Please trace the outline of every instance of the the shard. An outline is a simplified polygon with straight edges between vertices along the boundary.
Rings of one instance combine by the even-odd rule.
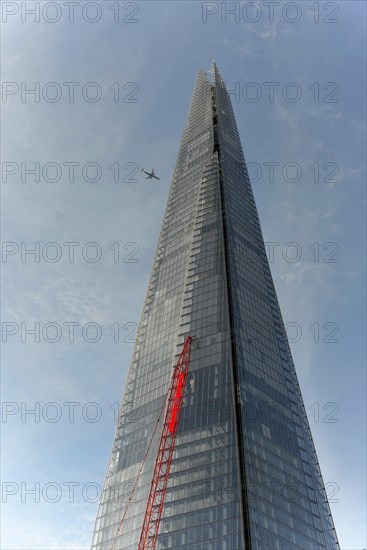
[[[339,546],[269,267],[255,203],[230,99],[223,80],[214,62],[210,74],[199,70],[186,126],[182,138],[134,349],[92,542],[92,550],[137,550],[159,441],[155,437],[122,525],[122,518],[168,389],[173,369],[187,335],[197,335],[200,345],[192,350],[187,384],[156,549],[218,550],[338,550]]]

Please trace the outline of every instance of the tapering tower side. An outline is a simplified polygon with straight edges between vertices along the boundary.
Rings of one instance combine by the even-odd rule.
[[[225,283],[218,157],[214,150],[212,87],[205,73],[199,71],[187,123],[182,139],[139,328],[112,452],[96,523],[92,546],[96,550],[110,550],[128,497],[142,462],[150,435],[167,391],[173,365],[187,334],[197,334],[200,339],[200,347],[192,352],[187,389],[183,405],[157,544],[157,548],[191,548],[231,550],[244,547],[240,487],[238,472],[238,444],[232,411],[234,394],[228,337],[227,298]],[[156,441],[144,468],[135,498],[131,504],[115,547],[126,550],[136,550],[141,530],[158,443]]]
[[[241,403],[239,435],[243,451],[241,469],[245,476],[250,528],[249,538],[252,549],[282,548],[338,549],[338,543],[316,454],[269,266],[257,211],[229,95],[214,62],[212,69],[214,82],[220,162],[226,225],[225,237],[231,318],[232,347]]]

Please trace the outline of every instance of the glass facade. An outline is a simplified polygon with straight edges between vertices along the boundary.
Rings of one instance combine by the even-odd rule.
[[[213,63],[211,80],[203,71],[199,71],[187,122],[182,138],[131,363],[92,541],[92,550],[110,550],[115,541],[115,550],[137,550],[159,442],[159,428],[139,479],[138,485],[119,531],[120,524],[168,389],[173,369],[187,334],[196,335],[200,342],[198,348],[192,348],[188,379],[156,549],[214,550],[339,550],[337,539],[268,263],[255,204],[230,100],[222,78]]]

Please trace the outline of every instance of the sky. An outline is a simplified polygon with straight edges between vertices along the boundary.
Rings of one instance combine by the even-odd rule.
[[[121,399],[178,150],[198,68],[208,71],[214,58],[229,88],[254,192],[273,275],[341,548],[355,550],[366,548],[365,509],[365,242],[365,50],[365,3],[360,1],[320,2],[235,2],[165,1],[117,2],[106,0],[95,2],[2,2],[2,425],[2,549],[88,549],[115,429],[117,406]],[[161,180],[145,180],[140,170],[154,168]]]

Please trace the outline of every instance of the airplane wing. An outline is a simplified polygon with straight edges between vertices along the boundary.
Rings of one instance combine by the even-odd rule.
[[[146,172],[148,171],[142,170],[146,174],[146,178],[144,179],[150,179],[154,178],[158,180],[160,180],[160,178],[155,175],[154,168],[153,168],[151,172],[152,173]]]

